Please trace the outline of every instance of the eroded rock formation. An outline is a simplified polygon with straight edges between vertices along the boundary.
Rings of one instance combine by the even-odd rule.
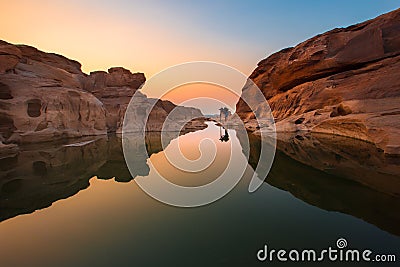
[[[130,71],[120,67],[116,68],[110,68],[108,72],[100,71],[91,72],[84,80],[83,88],[90,92],[100,100],[104,105],[107,111],[106,118],[106,124],[109,132],[120,132],[122,127],[123,117],[128,104],[132,96],[135,92],[146,80],[143,73],[136,73],[132,74]]]
[[[20,143],[44,141],[67,137],[74,137],[86,135],[96,135],[106,133],[105,116],[106,112],[102,104],[94,95],[81,89],[81,81],[85,76],[80,70],[80,64],[61,56],[42,52],[34,48],[22,45],[16,46],[0,41],[0,54],[7,59],[2,62],[2,67],[0,71],[0,119],[1,141],[8,143]]]
[[[43,52],[35,48],[24,45],[14,45],[0,40],[0,148],[2,152],[15,148],[15,144],[38,142],[64,138],[106,134],[108,132],[121,132],[125,111],[132,96],[145,81],[144,73],[132,73],[128,70],[120,67],[110,68],[108,72],[100,71],[93,72],[88,75],[82,72],[80,63],[57,54]],[[169,112],[177,107],[173,103],[160,100],[152,112],[147,129],[149,131],[159,131]],[[181,115],[191,117],[194,111],[198,117],[202,117],[200,110],[191,108],[178,107]],[[203,128],[207,126],[203,122],[196,122],[187,126]],[[157,99],[150,99],[143,95],[143,102],[152,104]]]
[[[284,49],[261,61],[250,77],[262,91],[270,106],[276,121],[277,131],[293,132],[298,131],[308,131],[341,135],[364,140],[374,143],[388,154],[400,154],[400,81],[398,77],[400,72],[400,9],[368,21],[345,28],[335,29],[307,40],[294,47]],[[254,116],[245,103],[241,99],[237,105],[237,113],[249,126],[254,122]],[[251,96],[251,91],[244,88],[242,93]]]

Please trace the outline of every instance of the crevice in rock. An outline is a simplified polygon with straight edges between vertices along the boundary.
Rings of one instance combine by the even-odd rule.
[[[11,93],[10,87],[8,85],[1,82],[0,83],[0,99],[6,100],[14,98],[13,97]]]
[[[31,117],[39,117],[41,114],[41,100],[37,99],[32,99],[27,101],[27,114]]]
[[[4,113],[0,113],[0,133],[3,137],[4,139],[8,139],[16,129],[14,125],[14,123],[13,118],[9,115]]]

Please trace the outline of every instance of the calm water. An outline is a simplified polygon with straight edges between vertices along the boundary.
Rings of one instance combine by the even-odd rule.
[[[188,177],[187,173],[174,170],[166,161],[158,134],[152,132],[145,138],[149,155],[138,155],[135,173],[131,175],[125,165],[119,137],[83,139],[80,146],[67,146],[61,143],[35,145],[24,147],[19,154],[1,159],[0,166],[0,266],[182,266],[263,266],[276,264],[257,262],[256,252],[266,244],[272,248],[321,248],[334,247],[337,239],[342,237],[347,239],[350,248],[371,249],[376,253],[395,254],[400,260],[400,208],[398,159],[389,159],[369,144],[346,139],[309,136],[284,137],[279,143],[273,167],[265,183],[255,193],[249,194],[247,188],[257,161],[259,142],[256,137],[250,136],[250,158],[244,177],[228,195],[218,201],[203,207],[186,209],[165,205],[146,195],[132,179],[140,176],[150,180],[155,172],[154,168],[166,174],[170,180],[183,185],[205,184],[222,171],[228,153],[232,153],[235,160],[247,161],[240,144],[246,134],[228,130],[229,140],[220,143],[220,129],[210,123],[207,129],[181,136],[171,141],[166,150],[179,143],[187,157],[194,159],[200,155],[194,145],[205,136],[215,141],[218,152],[214,166],[198,175]],[[399,266],[387,262],[386,266]]]

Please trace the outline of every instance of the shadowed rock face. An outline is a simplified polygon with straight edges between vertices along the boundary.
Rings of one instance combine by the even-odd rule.
[[[346,28],[335,29],[307,40],[292,48],[284,49],[261,61],[250,77],[261,90],[268,101],[277,122],[276,127],[278,131],[292,132],[302,130],[347,136],[372,142],[389,154],[400,154],[400,80],[398,76],[400,70],[400,8],[369,21]],[[237,104],[237,113],[247,123],[251,123],[253,115],[246,104],[241,99]],[[244,88],[242,94],[251,97],[251,91]]]
[[[316,134],[304,136],[286,134],[281,136],[277,143],[277,149],[273,165],[265,182],[273,186],[289,192],[297,198],[310,204],[329,211],[336,211],[352,215],[375,225],[393,234],[400,235],[400,216],[398,212],[400,205],[400,167],[398,158],[387,157],[372,144],[366,142],[344,137]],[[260,152],[260,138],[255,135],[238,132],[237,136],[242,144],[244,138],[249,138],[250,149],[249,164],[256,170]]]
[[[22,45],[14,45],[0,40],[0,153],[15,146],[9,144],[32,143],[72,137],[79,137],[91,135],[101,135],[110,132],[121,132],[125,111],[132,96],[145,81],[144,73],[133,73],[121,67],[110,68],[107,72],[97,71],[87,75],[82,72],[80,63],[57,54],[43,52],[33,47]],[[147,131],[159,131],[169,112],[177,106],[172,103],[160,100],[152,112],[149,121]],[[195,109],[197,117],[203,117],[199,109],[179,107],[184,116],[191,117]],[[200,129],[207,127],[203,122],[191,124]],[[143,95],[143,102],[149,104],[156,100],[150,99]]]

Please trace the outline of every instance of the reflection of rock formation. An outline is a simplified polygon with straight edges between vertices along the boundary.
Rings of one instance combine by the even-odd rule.
[[[129,182],[137,176],[147,176],[150,170],[147,164],[147,160],[152,154],[157,153],[163,150],[161,140],[161,134],[158,132],[147,132],[145,136],[145,143],[136,135],[130,135],[126,137],[127,147],[130,154],[130,159],[134,167],[130,173],[125,163],[125,159],[123,154],[121,138],[117,136],[110,138],[107,144],[107,158],[102,166],[97,171],[95,174],[99,179],[109,179],[115,177],[115,180],[119,182]],[[168,145],[171,140],[175,137],[175,133],[171,132],[172,133],[165,133],[167,141],[164,145]]]
[[[80,146],[67,146],[57,143],[32,144],[28,146],[23,146],[19,152],[11,156],[0,159],[0,221],[22,214],[30,213],[36,210],[47,207],[57,200],[67,198],[88,187],[90,178],[96,176],[101,179],[109,179],[115,177],[115,181],[124,182],[130,181],[138,175],[147,176],[149,172],[147,160],[151,154],[162,151],[160,133],[150,131],[146,136],[145,148],[147,153],[135,155],[135,172],[131,175],[125,163],[122,149],[121,138],[117,136],[109,137],[99,137],[93,142],[87,142]],[[145,146],[138,139],[131,138],[132,146]],[[78,142],[94,140],[92,136]],[[175,137],[171,133],[168,137]],[[137,149],[132,152],[141,151]],[[168,139],[168,143],[173,139]]]
[[[358,217],[396,235],[400,235],[398,226],[400,222],[400,215],[398,211],[400,207],[400,171],[398,163],[392,161],[397,160],[385,157],[382,151],[378,151],[374,145],[360,141],[336,136],[314,135],[309,137],[287,136],[282,139],[278,140],[278,148],[273,166],[265,182],[281,189],[288,191],[296,197],[308,203],[326,210],[338,211]],[[249,164],[256,169],[261,144],[257,136],[249,134],[250,147]],[[244,133],[238,133],[239,141],[248,136]]]
[[[373,144],[344,137],[319,134],[304,136],[283,135],[279,135],[278,148],[286,154],[300,162],[327,173],[352,180],[371,188],[371,189],[395,196],[400,197],[400,167],[398,158],[386,157],[382,150],[377,149]]]
[[[57,145],[47,144],[46,146],[32,145],[23,149],[23,150],[13,156],[1,159],[0,182],[0,220],[4,220],[20,214],[30,213],[37,209],[44,208],[50,206],[54,201],[68,197],[89,186],[89,179],[94,175],[96,171],[106,160],[106,140],[103,138],[84,146],[65,147],[59,144]]]
[[[133,73],[121,67],[111,68],[107,72],[99,71],[87,75],[82,72],[80,63],[56,54],[42,52],[33,47],[22,45],[13,45],[0,40],[0,148],[3,153],[6,148],[13,148],[3,144],[18,143],[31,143],[91,135],[100,135],[109,132],[121,132],[122,123],[126,108],[133,94],[138,90],[145,80],[144,73]],[[167,115],[177,106],[168,101],[150,99],[143,95],[142,101],[144,105],[158,101],[149,119],[147,131],[159,131]],[[196,113],[197,117],[202,117],[200,110],[186,107],[177,107],[185,119]],[[206,127],[204,123],[198,122],[192,126]]]
[[[278,131],[294,132],[300,130],[341,135],[369,141],[374,143],[388,154],[400,154],[400,80],[398,76],[400,69],[400,9],[394,11],[365,22],[345,28],[335,29],[316,36],[301,43],[294,47],[284,49],[261,61],[250,77],[262,91],[270,106],[277,122],[276,127]],[[252,122],[252,112],[242,100],[237,103],[237,112],[247,125]],[[254,98],[254,92],[245,87],[241,97]]]

